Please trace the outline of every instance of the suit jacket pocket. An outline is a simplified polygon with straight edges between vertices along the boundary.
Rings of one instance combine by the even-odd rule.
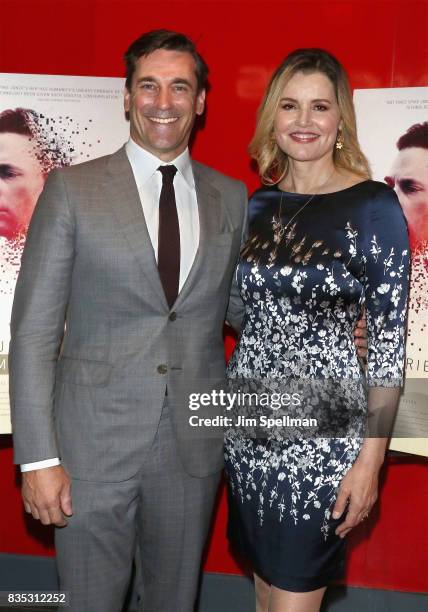
[[[56,377],[60,380],[77,385],[102,387],[108,385],[112,370],[112,365],[106,362],[95,361],[84,359],[79,359],[61,356],[57,364],[56,371]]]

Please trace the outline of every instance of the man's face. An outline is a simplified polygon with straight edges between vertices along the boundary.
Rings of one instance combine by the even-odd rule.
[[[386,182],[395,188],[408,223],[409,230],[412,246],[423,241],[428,241],[428,150],[420,147],[412,147],[403,149],[399,152],[396,158],[391,171],[391,176],[386,177]]]
[[[129,114],[131,136],[136,143],[165,162],[172,160],[186,149],[196,115],[201,115],[204,109],[205,91],[197,92],[197,81],[195,71],[195,61],[191,54],[161,49],[138,59],[130,91],[125,89],[124,107]]]
[[[27,230],[35,205],[44,185],[44,178],[41,166],[36,156],[35,144],[27,136],[11,133],[0,133],[0,235],[10,239]]]

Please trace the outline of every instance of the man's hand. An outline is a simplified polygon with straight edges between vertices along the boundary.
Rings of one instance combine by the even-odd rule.
[[[36,519],[40,520],[42,524],[46,525],[53,524],[60,528],[68,524],[64,516],[72,516],[71,486],[71,482],[69,477],[62,466],[56,466],[25,472],[22,475],[22,495],[26,512],[31,514]]]
[[[357,355],[365,361],[367,357],[367,349],[368,345],[367,340],[367,334],[366,319],[365,312],[363,312],[361,319],[359,319],[356,326],[354,330],[354,343],[357,349]]]

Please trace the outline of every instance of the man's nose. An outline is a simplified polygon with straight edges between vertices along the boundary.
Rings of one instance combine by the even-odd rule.
[[[170,108],[171,106],[171,93],[168,88],[161,88],[159,91],[156,102],[157,102],[157,106],[162,109]]]

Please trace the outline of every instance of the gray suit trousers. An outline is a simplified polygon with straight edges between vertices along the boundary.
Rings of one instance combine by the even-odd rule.
[[[138,592],[142,593],[142,611],[147,612],[193,612],[196,599],[202,552],[207,535],[220,473],[201,478],[189,476],[182,468],[166,402],[163,409],[157,432],[150,451],[142,459],[142,468],[135,476],[125,481],[112,483],[72,479],[73,514],[67,527],[56,530],[57,562],[61,589],[69,591],[71,600],[70,612],[120,612],[128,589],[134,555],[138,545],[141,561],[142,585],[137,585]]]

